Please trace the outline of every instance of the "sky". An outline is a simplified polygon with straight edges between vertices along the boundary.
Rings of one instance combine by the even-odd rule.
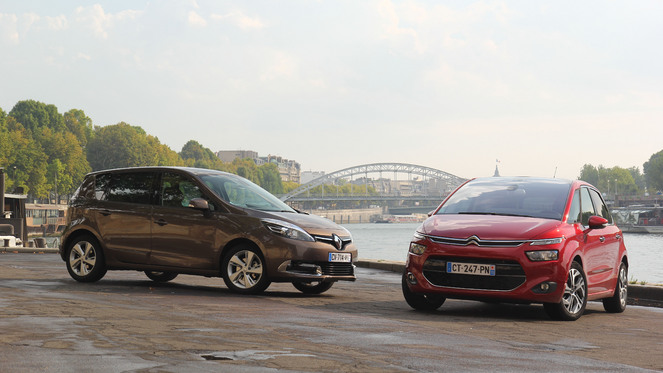
[[[417,1],[378,0],[222,1],[211,0],[167,1],[0,0],[0,107],[7,113],[20,100],[35,100],[56,106],[61,113],[81,108],[97,127],[125,122],[140,127],[177,152],[191,139],[212,150],[254,150],[262,156],[277,155],[299,162],[303,171],[333,171],[368,163],[401,162],[435,168],[465,178],[492,175],[497,164],[502,175],[577,178],[584,164],[640,168],[663,144],[663,1]]]

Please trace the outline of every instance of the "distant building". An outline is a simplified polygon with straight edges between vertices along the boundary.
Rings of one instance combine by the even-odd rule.
[[[230,163],[234,161],[234,159],[238,158],[243,159],[247,158],[251,159],[255,161],[258,157],[258,153],[254,151],[248,150],[231,150],[227,151],[219,151],[215,153],[217,157],[223,161],[223,162]]]
[[[304,171],[302,172],[301,173],[301,184],[305,184],[309,182],[325,175],[325,171]]]
[[[300,170],[301,168],[299,163],[293,160],[284,159],[284,158],[280,156],[269,155],[266,157],[258,157],[255,161],[258,166],[269,163],[272,163],[277,165],[279,172],[282,181],[289,181],[293,182],[300,183]]]
[[[265,157],[259,157],[257,152],[248,150],[222,150],[215,153],[218,158],[227,163],[233,162],[236,158],[245,159],[247,158],[252,160],[259,166],[269,163],[275,164],[278,168],[280,176],[282,181],[290,181],[300,183],[300,164],[293,160],[289,160],[282,157],[281,156],[269,155]]]

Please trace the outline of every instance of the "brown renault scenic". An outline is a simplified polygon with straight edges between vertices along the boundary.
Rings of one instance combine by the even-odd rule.
[[[99,281],[108,270],[142,270],[153,281],[170,281],[180,273],[223,278],[228,288],[235,292],[250,294],[262,292],[273,282],[290,282],[303,293],[318,294],[329,289],[335,281],[355,281],[354,265],[357,255],[350,233],[342,227],[326,219],[296,211],[263,189],[242,177],[214,170],[172,167],[141,167],[101,171],[88,174],[70,202],[67,218],[68,224],[63,234],[59,251],[72,278],[82,282]]]

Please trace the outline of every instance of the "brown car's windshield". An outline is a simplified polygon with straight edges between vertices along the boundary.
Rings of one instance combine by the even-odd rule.
[[[217,174],[208,174],[204,175],[200,175],[201,180],[220,198],[233,205],[240,207],[264,211],[295,212],[292,208],[262,188],[248,180],[243,178],[229,175]]]
[[[563,180],[551,180],[520,178],[486,178],[473,180],[462,187],[451,196],[438,211],[437,214],[470,214],[493,215],[522,216],[561,220],[563,215],[570,188],[570,182]]]

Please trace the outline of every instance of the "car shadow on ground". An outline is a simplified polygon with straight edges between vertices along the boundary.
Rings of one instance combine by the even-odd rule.
[[[91,291],[98,293],[133,295],[153,295],[197,297],[224,297],[254,299],[307,299],[318,298],[325,301],[312,305],[310,300],[298,307],[309,309],[357,315],[374,315],[403,320],[432,320],[440,318],[478,322],[488,322],[496,320],[531,321],[551,321],[541,304],[520,304],[449,299],[438,309],[433,311],[420,311],[412,309],[398,293],[391,297],[367,301],[341,295],[332,291],[317,295],[303,294],[287,283],[275,283],[263,293],[252,295],[237,294],[227,289],[221,278],[212,278],[218,285],[181,283],[176,280],[163,283],[153,281],[147,279],[103,279],[94,283],[79,283],[71,279],[52,280],[29,280],[38,283],[47,282],[58,287],[75,288],[80,291]],[[590,302],[582,317],[603,312],[600,302]],[[289,285],[293,291],[286,290]],[[210,281],[203,278],[200,282]]]

